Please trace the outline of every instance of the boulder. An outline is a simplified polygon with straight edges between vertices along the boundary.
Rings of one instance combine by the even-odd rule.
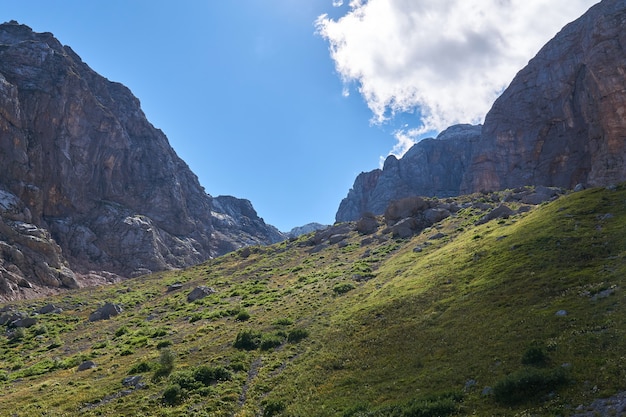
[[[90,361],[85,361],[80,364],[77,368],[78,371],[84,371],[95,368],[98,366],[95,363],[95,362],[88,360]]]
[[[363,235],[367,235],[375,233],[378,229],[380,225],[374,214],[370,212],[368,212],[363,214],[363,215],[356,223],[356,228],[357,232]]]
[[[507,206],[502,204],[497,207],[479,219],[475,224],[478,225],[484,224],[494,219],[507,218],[516,213]]]
[[[200,299],[204,298],[216,292],[213,288],[205,286],[199,286],[195,288],[188,294],[187,299],[188,302],[193,302]]]
[[[111,303],[107,302],[106,304],[98,309],[89,316],[89,321],[92,322],[102,320],[107,320],[114,316],[116,316],[123,311],[122,307],[116,304]]]

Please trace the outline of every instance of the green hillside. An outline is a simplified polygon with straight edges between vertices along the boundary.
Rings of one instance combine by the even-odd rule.
[[[25,329],[9,329],[0,342],[0,415],[31,416],[364,416],[571,415],[579,405],[626,390],[626,302],[623,289],[626,272],[626,185],[611,189],[593,189],[568,195],[519,215],[474,226],[483,213],[469,205],[445,221],[409,240],[394,240],[380,228],[376,235],[362,236],[352,230],[347,238],[319,244],[311,235],[268,247],[247,248],[187,270],[155,274],[104,287],[71,292],[43,300],[15,303],[14,309],[31,313],[51,302],[63,312],[37,315],[37,323]],[[88,316],[107,301],[122,306],[122,313],[107,320],[90,322]],[[196,286],[212,287],[214,294],[190,303],[186,297]],[[459,204],[472,200],[494,201],[500,195],[459,197]],[[77,367],[90,359],[97,367],[79,372]],[[143,376],[138,384],[123,380],[134,375]],[[168,286],[179,282],[183,287],[168,291]]]

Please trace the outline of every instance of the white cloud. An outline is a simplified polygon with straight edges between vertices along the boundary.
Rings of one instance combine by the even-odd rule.
[[[415,140],[425,132],[442,130],[455,123],[480,123],[493,102],[515,75],[564,25],[581,15],[598,0],[454,0],[351,0],[349,13],[335,21],[324,14],[316,22],[317,31],[329,42],[331,56],[346,86],[355,83],[373,113],[373,122],[382,123],[401,112],[414,112],[421,115],[416,128],[395,132],[398,144],[393,153],[403,152],[407,147],[407,139]]]
[[[333,7],[339,7],[343,6],[344,3],[343,0],[333,0],[333,4],[332,2]]]

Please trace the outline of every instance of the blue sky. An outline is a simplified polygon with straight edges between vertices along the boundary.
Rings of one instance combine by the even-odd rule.
[[[82,0],[23,0],[2,2],[0,21],[16,20],[40,32],[52,32],[62,43],[70,46],[96,71],[110,80],[123,83],[139,98],[149,122],[164,131],[179,156],[188,163],[210,195],[232,195],[250,200],[261,217],[284,231],[309,222],[332,223],[338,206],[359,173],[373,169],[393,150],[400,155],[414,141],[456,122],[479,122],[493,100],[512,77],[561,26],[586,10],[594,0],[554,0],[553,13],[547,13],[541,0],[524,0],[527,16],[522,13],[520,25],[501,25],[498,20],[520,15],[521,1],[475,0],[430,0],[410,2],[398,0],[343,1],[335,0],[189,0],[181,1],[139,0],[86,1]],[[442,40],[432,34],[416,36],[428,23],[419,16],[428,16],[435,28],[446,22],[448,30]],[[480,26],[467,28],[468,4],[472,4]],[[493,84],[477,83],[473,77],[485,72]],[[530,43],[525,20],[535,20]],[[484,85],[479,94],[465,85]],[[484,70],[496,66],[497,76]],[[513,3],[511,7],[498,9],[502,3]],[[514,33],[500,33],[503,26]],[[489,39],[505,39],[497,45]],[[486,9],[494,19],[483,17]],[[546,21],[537,23],[537,13]],[[465,103],[480,97],[480,103]],[[533,3],[543,7],[533,11]]]

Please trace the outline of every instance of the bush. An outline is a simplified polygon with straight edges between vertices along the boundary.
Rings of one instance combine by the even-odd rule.
[[[293,324],[293,320],[289,318],[281,318],[274,321],[273,324],[277,326],[287,326]]]
[[[182,401],[183,397],[183,391],[180,386],[176,384],[172,384],[167,387],[164,392],[162,396],[162,400],[164,404],[170,405],[174,405],[178,404]]]
[[[162,349],[160,354],[159,363],[155,371],[154,375],[154,379],[159,379],[170,375],[174,367],[175,357],[174,353],[168,349]]]
[[[153,366],[151,363],[144,361],[141,362],[132,366],[128,372],[128,375],[132,375],[151,371]]]
[[[217,382],[223,381],[227,381],[231,379],[231,373],[223,367],[209,367],[204,365],[195,369],[192,374],[194,379],[199,382],[206,386],[210,385]]]
[[[279,334],[275,334],[273,335],[264,335],[261,339],[261,341],[260,346],[261,350],[269,350],[279,346],[282,345],[285,339],[284,336],[278,335]]]
[[[128,328],[125,326],[123,326],[119,328],[114,332],[115,337],[119,337],[123,335],[128,333]]]
[[[235,341],[232,346],[238,349],[249,350],[256,350],[261,344],[262,333],[256,332],[252,330],[242,330],[237,335]]]
[[[291,343],[296,343],[308,337],[309,336],[309,332],[307,330],[303,329],[292,329],[294,330],[290,331],[287,337],[287,341]]]
[[[545,353],[541,347],[533,346],[528,349],[523,355],[521,361],[522,364],[527,365],[536,366],[540,367],[545,366],[549,363],[549,357]]]
[[[48,333],[48,329],[46,325],[45,324],[41,324],[41,325],[36,326],[33,331],[34,335],[44,335]]]
[[[336,285],[335,285],[333,289],[333,292],[337,295],[345,294],[346,293],[354,289],[355,287],[353,284],[349,283],[340,283]]]
[[[285,410],[286,407],[282,401],[269,401],[265,404],[263,412],[263,417],[272,417],[279,414],[280,413]]]
[[[169,340],[161,340],[163,341],[159,341],[156,346],[157,349],[160,349],[171,346],[172,344],[173,343]]]
[[[155,331],[151,334],[151,338],[153,338],[162,337],[167,335],[167,330],[162,328],[161,328],[154,330]]]
[[[249,320],[251,316],[247,310],[240,310],[237,314],[235,318],[238,321],[245,321]]]
[[[567,382],[566,374],[563,368],[558,368],[554,370],[544,370],[533,368],[527,368],[509,375],[495,385],[493,389],[494,397],[497,402],[508,405],[518,404],[535,399],[538,395],[548,393],[556,389]]]

